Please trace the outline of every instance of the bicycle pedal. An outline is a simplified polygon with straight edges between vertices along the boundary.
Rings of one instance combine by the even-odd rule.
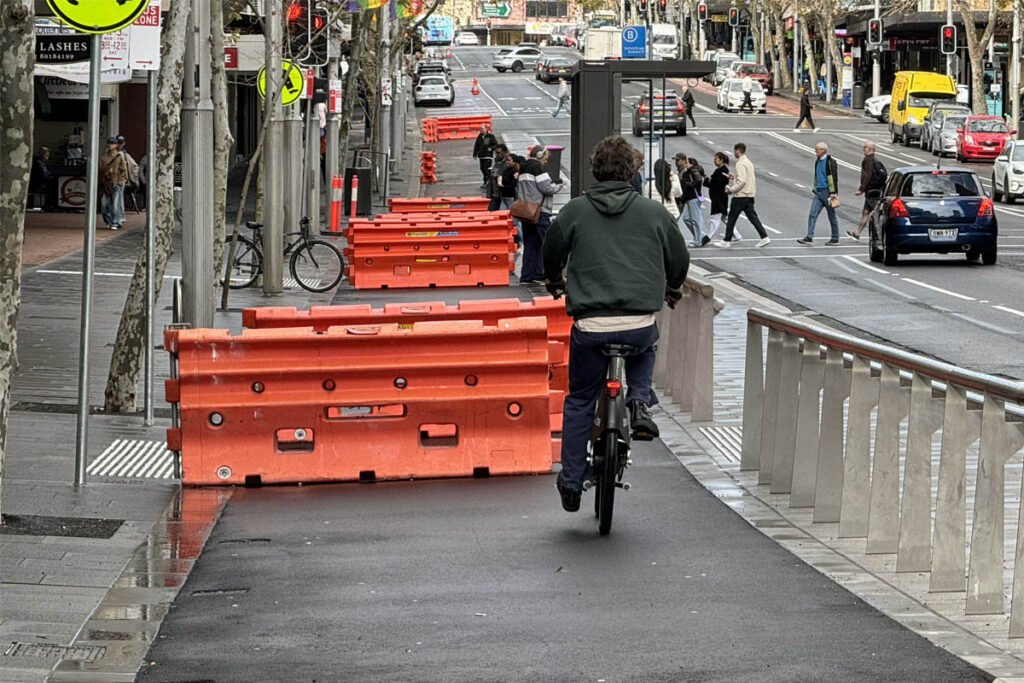
[[[639,441],[652,441],[657,437],[649,432],[641,431],[634,431],[632,434],[632,439]]]
[[[596,482],[593,480],[585,480],[582,484],[582,490],[586,491],[595,486]]]
[[[616,482],[615,486],[624,490],[624,491],[628,491],[631,490],[631,484],[628,482]]]

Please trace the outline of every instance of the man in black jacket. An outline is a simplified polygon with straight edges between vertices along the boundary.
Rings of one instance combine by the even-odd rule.
[[[475,140],[472,154],[473,158],[479,160],[479,166],[482,176],[482,181],[481,188],[487,188],[489,179],[489,173],[492,162],[492,156],[494,148],[498,145],[497,139],[489,130],[487,124],[481,124],[480,132]]]
[[[800,101],[800,118],[792,131],[799,132],[804,121],[806,120],[810,127],[816,132],[819,130],[813,120],[811,112],[813,108],[810,102],[808,93],[805,87],[801,89],[802,94]]]
[[[695,99],[688,85],[684,85],[683,88],[682,100],[685,108],[685,113],[689,120],[692,127],[696,128],[697,126],[693,115],[693,111],[695,104]]]
[[[597,181],[585,194],[568,201],[551,224],[543,244],[544,271],[552,293],[566,292],[566,312],[575,319],[570,338],[569,359],[569,393],[564,399],[561,459],[562,466],[557,485],[565,511],[579,510],[582,485],[586,474],[587,444],[596,403],[608,363],[601,350],[608,342],[636,346],[638,353],[628,358],[626,368],[631,424],[635,439],[654,439],[659,433],[648,408],[657,402],[651,383],[658,332],[654,318],[665,300],[672,306],[679,300],[690,259],[674,219],[660,202],[643,197],[628,184],[634,172],[631,145],[620,136],[609,136],[596,145],[591,156],[592,173]]]

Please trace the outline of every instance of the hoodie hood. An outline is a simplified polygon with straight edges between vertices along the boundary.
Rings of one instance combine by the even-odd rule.
[[[586,196],[589,202],[600,212],[607,215],[617,215],[623,212],[640,196],[629,183],[620,181],[605,181],[596,183],[587,192]]]

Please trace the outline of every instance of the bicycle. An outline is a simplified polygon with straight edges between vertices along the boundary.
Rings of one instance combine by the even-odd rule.
[[[300,220],[300,231],[285,233],[286,242],[283,256],[289,256],[289,270],[296,283],[305,290],[312,292],[326,292],[338,286],[344,274],[344,259],[339,249],[328,241],[309,237],[309,219],[305,217]],[[229,273],[229,285],[233,290],[252,286],[263,271],[262,234],[263,223],[248,221],[244,226],[253,232],[251,238],[236,234],[225,239],[225,255],[230,253],[232,239],[237,240]],[[290,241],[286,238],[297,237]]]

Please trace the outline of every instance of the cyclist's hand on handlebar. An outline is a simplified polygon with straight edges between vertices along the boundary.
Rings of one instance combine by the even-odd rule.
[[[553,281],[547,281],[545,284],[547,291],[557,300],[565,294],[566,281],[564,280]]]
[[[669,307],[669,308],[674,309],[676,305],[682,298],[682,293],[680,289],[673,289],[667,287],[665,291],[665,301]]]

